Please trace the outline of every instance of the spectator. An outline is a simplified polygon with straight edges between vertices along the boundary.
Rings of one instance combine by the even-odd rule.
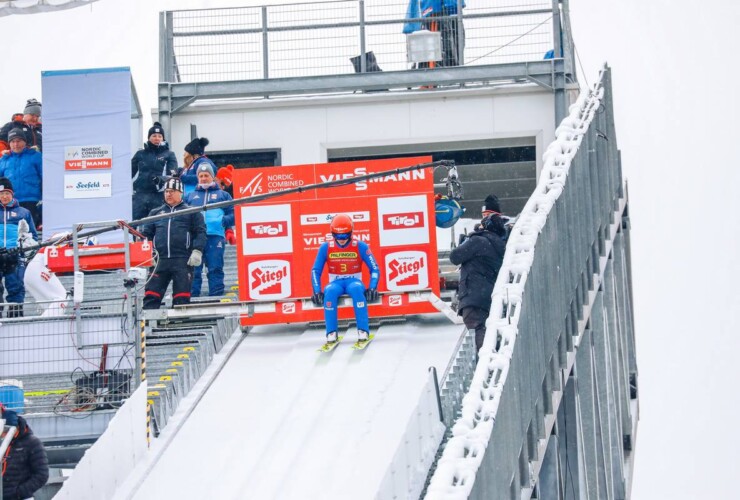
[[[137,151],[132,158],[131,163],[134,193],[132,199],[132,219],[138,220],[144,217],[151,211],[164,203],[163,192],[163,186],[168,178],[175,175],[178,169],[176,155],[169,148],[165,140],[164,131],[160,123],[155,122],[148,132],[148,139],[143,148]]]
[[[41,441],[34,434],[24,418],[20,416],[14,411],[6,409],[0,403],[0,412],[5,422],[5,426],[1,429],[0,440],[4,438],[10,427],[16,427],[15,435],[10,444],[2,466],[2,484],[3,500],[11,500],[32,498],[35,492],[45,485],[49,477],[49,469],[46,451]]]
[[[204,254],[204,263],[208,270],[207,276],[208,278],[209,296],[220,296],[224,294],[224,255],[227,232],[230,244],[235,244],[235,239],[232,227],[234,223],[234,211],[233,206],[223,208],[209,209],[202,214],[205,220],[207,239]],[[191,206],[204,206],[225,201],[232,200],[231,196],[220,188],[214,180],[214,172],[210,163],[202,162],[197,168],[197,177],[199,182],[195,190],[185,196],[185,202]],[[202,285],[202,265],[194,268],[191,294],[195,297],[200,296]]]
[[[411,0],[407,10],[407,17],[418,17],[419,13],[424,20],[422,24],[410,22],[405,24],[403,32],[407,34],[423,28],[433,32],[440,32],[442,47],[442,59],[438,66],[458,66],[464,64],[464,60],[461,56],[464,50],[465,38],[463,23],[454,18],[458,13],[458,0]],[[418,67],[426,68],[435,66],[434,64],[422,63]],[[465,7],[465,0],[460,0],[461,9]]]
[[[505,249],[505,244],[502,238],[505,233],[504,225],[502,219],[497,214],[491,214],[482,221],[481,228],[474,231],[457,247],[450,252],[450,260],[453,264],[461,266],[460,282],[457,294],[458,300],[458,314],[462,316],[467,328],[475,331],[476,351],[479,351],[482,346],[486,330],[486,321],[489,315],[492,302],[492,291],[501,266]]]
[[[219,185],[221,189],[227,192],[233,199],[233,179],[234,165],[229,164],[224,167],[222,167],[217,171],[216,176],[216,181]]]
[[[378,299],[377,285],[380,279],[380,269],[367,243],[352,238],[353,222],[347,214],[338,214],[332,220],[330,227],[333,239],[320,245],[311,273],[313,294],[312,301],[316,306],[324,306],[327,345],[337,342],[337,301],[341,295],[346,294],[352,298],[357,325],[359,341],[369,341],[369,321],[367,304]],[[370,272],[370,280],[367,290],[362,280],[362,265],[363,261]],[[322,293],[321,286],[321,277],[325,266],[328,266],[329,281]]]
[[[482,221],[487,217],[493,215],[497,215],[502,220],[505,229],[505,233],[502,237],[505,243],[508,239],[509,235],[516,221],[517,217],[506,216],[501,212],[500,203],[496,195],[490,194],[485,200],[482,209]],[[482,228],[482,222],[475,227],[477,229]]]
[[[42,149],[42,127],[40,119],[41,113],[41,103],[35,99],[28,99],[20,120],[17,118],[19,114],[13,115],[11,121],[5,124],[0,130],[0,149],[5,150],[9,149],[1,143],[4,142],[9,143],[8,134],[11,129],[21,126],[26,134],[26,140],[28,147],[41,153]]]
[[[25,127],[25,123],[23,121],[23,113],[14,113],[11,118],[11,121],[4,125],[0,131],[0,149],[0,153],[4,155],[9,153],[10,149],[9,145],[7,141],[7,133],[11,128],[18,127],[22,128]],[[7,132],[5,130],[7,126]],[[3,130],[5,133],[3,134]]]
[[[205,225],[201,214],[193,213],[185,215],[162,219],[144,226],[139,230],[144,236],[153,241],[158,255],[157,263],[145,287],[144,309],[158,309],[170,281],[173,283],[173,306],[190,303],[193,267],[201,266],[202,254],[206,241]],[[172,214],[190,207],[182,201],[182,182],[177,178],[170,178],[165,184],[164,196],[165,202],[162,206],[151,211],[149,215]]]
[[[42,227],[42,210],[41,206],[42,194],[42,154],[27,147],[26,139],[27,135],[22,128],[12,128],[8,134],[10,153],[0,158],[0,176],[8,179],[15,188],[15,197],[21,206],[28,210],[31,214],[34,222],[34,227]]]
[[[12,183],[6,178],[0,177],[0,208],[2,212],[2,218],[0,232],[0,280],[4,282],[4,286],[7,290],[7,296],[3,302],[17,303],[9,308],[8,317],[23,317],[22,304],[25,298],[24,275],[25,268],[22,263],[17,249],[19,240],[23,240],[29,230],[35,239],[37,235],[30,212],[19,205],[18,201],[14,197]],[[0,281],[0,299],[4,295],[3,285]]]
[[[217,167],[210,159],[205,156],[205,148],[209,143],[208,138],[195,138],[184,147],[185,151],[183,159],[184,167],[180,175],[182,181],[185,189],[184,193],[186,196],[195,190],[195,188],[199,181],[197,176],[200,165],[206,164],[210,166],[212,171],[215,172]]]

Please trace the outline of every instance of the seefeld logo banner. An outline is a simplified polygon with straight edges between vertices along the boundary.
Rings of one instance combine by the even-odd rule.
[[[434,219],[433,178],[431,169],[396,173],[397,168],[431,162],[429,157],[406,158],[279,167],[237,169],[234,174],[234,190],[241,198],[352,178],[374,172],[389,172],[374,179],[329,188],[315,189],[278,196],[273,199],[239,206],[237,210],[239,283],[248,285],[239,287],[240,301],[275,302],[273,306],[256,308],[252,317],[241,319],[245,325],[316,321],[323,321],[323,308],[313,306],[307,301],[312,295],[311,271],[321,244],[334,240],[330,231],[331,220],[340,213],[348,215],[354,223],[353,239],[368,244],[381,270],[379,286],[382,301],[369,305],[371,317],[437,312],[427,300],[409,300],[408,292],[429,291],[439,295],[438,267]],[[354,318],[352,305],[338,307],[339,319]],[[331,253],[353,257],[359,249],[333,247]],[[329,280],[326,265],[321,284],[323,290]],[[370,276],[363,264],[363,282],[367,285]]]
[[[81,174],[68,174],[64,176],[64,199],[70,199],[95,198],[107,198],[111,197],[112,189],[111,173],[107,172],[105,173]]]

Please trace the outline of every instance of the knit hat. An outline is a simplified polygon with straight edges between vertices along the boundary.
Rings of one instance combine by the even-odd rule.
[[[178,178],[174,178],[174,177],[167,180],[164,186],[165,190],[169,189],[174,190],[181,192],[183,192],[183,186],[181,180]]]
[[[13,187],[11,182],[8,178],[4,177],[0,177],[0,192],[5,191],[9,191],[13,194]]]
[[[189,143],[184,147],[185,151],[192,155],[203,155],[205,152],[205,147],[209,144],[209,140],[204,137],[202,138],[195,138]]]
[[[28,99],[26,105],[24,109],[24,114],[29,114],[39,116],[41,115],[41,102],[34,98]]]
[[[8,144],[14,139],[20,139],[26,142],[28,141],[25,130],[24,128],[14,127],[8,133]]]
[[[485,212],[495,212],[500,214],[501,210],[499,200],[496,195],[490,194],[485,198],[483,210]]]
[[[197,170],[196,175],[202,172],[206,172],[210,174],[212,178],[213,176],[214,178],[214,173],[213,169],[211,165],[207,163],[203,163],[198,166]]]
[[[5,421],[5,425],[9,426],[18,427],[19,422],[18,421],[18,416],[15,411],[6,409],[3,405],[0,404],[0,412],[2,415],[2,417]]]
[[[158,122],[154,122],[153,126],[148,130],[147,138],[149,138],[154,134],[161,134],[164,140],[165,134],[161,124]]]
[[[234,166],[230,164],[226,166],[219,169],[215,177],[222,183],[224,187],[228,187],[232,185],[233,181]]]

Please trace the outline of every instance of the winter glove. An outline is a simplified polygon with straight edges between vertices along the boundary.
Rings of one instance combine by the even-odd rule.
[[[312,295],[311,299],[314,305],[318,307],[318,306],[322,306],[324,301],[324,294],[321,292],[314,292]]]
[[[468,234],[467,234],[464,233],[459,235],[458,244],[458,246],[463,244],[468,238]]]
[[[369,303],[377,301],[379,296],[377,289],[378,288],[370,288],[365,291],[365,297],[367,302]]]
[[[233,229],[230,228],[225,230],[225,238],[228,244],[232,245],[236,245],[236,240],[235,233]]]
[[[187,266],[197,267],[201,265],[202,261],[202,253],[201,251],[196,249],[197,250],[193,250],[187,262]]]

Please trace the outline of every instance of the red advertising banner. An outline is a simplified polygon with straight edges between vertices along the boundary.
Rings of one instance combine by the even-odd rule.
[[[312,305],[309,299],[312,293],[311,271],[319,246],[331,236],[329,228],[332,218],[341,212],[349,215],[354,223],[353,237],[368,243],[381,269],[379,288],[382,301],[369,305],[370,318],[436,312],[437,310],[417,292],[431,292],[439,296],[438,266],[434,212],[433,173],[430,168],[399,173],[391,172],[387,175],[341,186],[309,190],[235,207],[236,219],[240,300],[264,303],[251,317],[242,319],[244,325],[323,321],[323,309]],[[431,157],[405,158],[235,170],[234,175],[234,196],[240,198],[281,191],[431,162]],[[351,302],[338,307],[339,319],[354,318]],[[370,278],[365,268],[362,278],[366,286]],[[326,268],[322,280],[322,288],[327,283]]]

